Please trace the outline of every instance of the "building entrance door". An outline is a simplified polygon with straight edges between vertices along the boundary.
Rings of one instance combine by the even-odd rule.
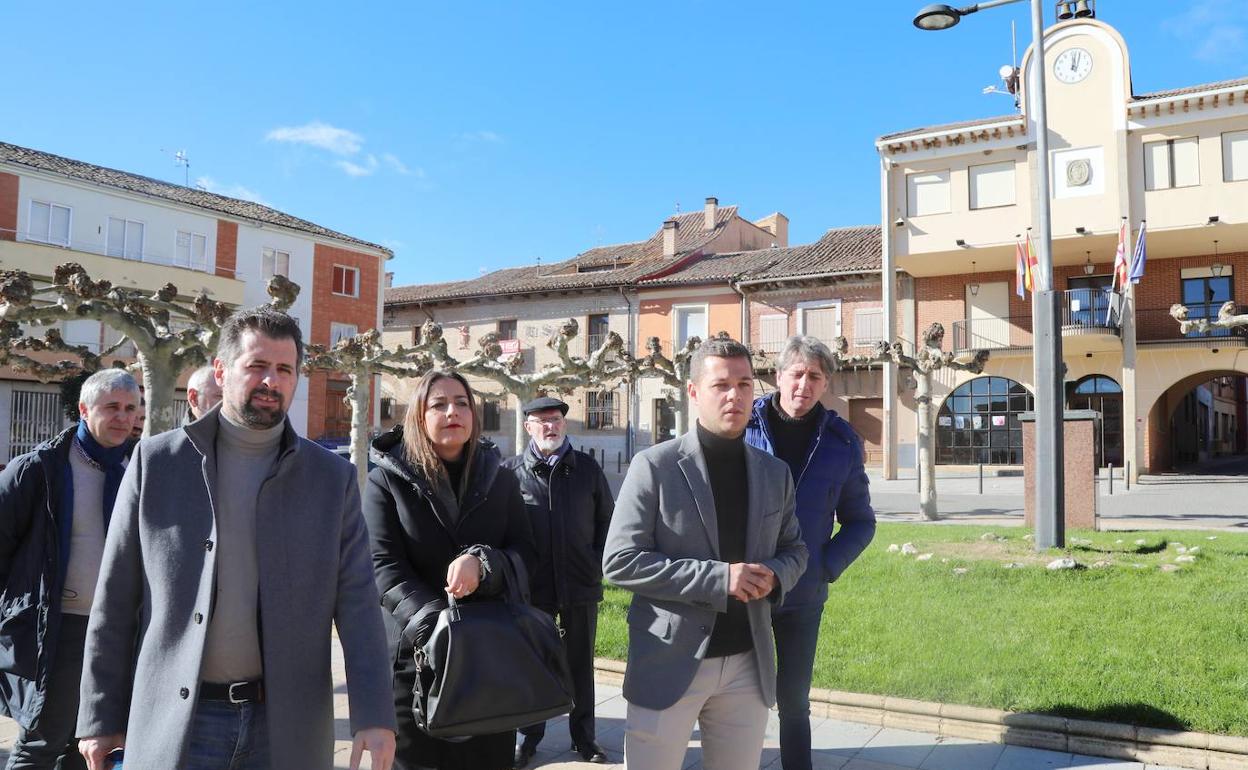
[[[671,402],[665,398],[655,398],[653,402],[652,425],[652,443],[657,444],[675,437],[675,414]]]
[[[1070,386],[1067,397],[1067,408],[1073,410],[1094,410],[1101,414],[1099,435],[1095,437],[1095,451],[1097,468],[1112,465],[1117,468],[1123,467],[1124,458],[1123,441],[1123,399],[1121,387],[1111,378],[1100,375],[1093,375],[1082,379]]]
[[[351,417],[350,408],[345,401],[350,383],[342,381],[328,380],[327,384],[325,410],[325,422],[323,438],[338,438],[349,439],[351,427]]]
[[[883,400],[879,398],[857,398],[849,400],[849,421],[864,443],[864,462],[868,465],[881,465],[883,461],[882,431],[883,423]]]

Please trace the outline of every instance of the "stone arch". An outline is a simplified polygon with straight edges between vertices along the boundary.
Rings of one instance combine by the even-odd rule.
[[[1178,376],[1153,399],[1148,411],[1148,416],[1145,428],[1145,450],[1144,454],[1147,472],[1154,473],[1172,468],[1174,459],[1171,455],[1171,427],[1172,419],[1182,400],[1193,388],[1218,377],[1248,377],[1248,372],[1241,368],[1213,368]]]

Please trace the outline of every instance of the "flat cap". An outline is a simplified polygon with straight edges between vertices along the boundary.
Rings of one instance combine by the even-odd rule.
[[[543,396],[532,400],[522,406],[522,413],[527,416],[535,412],[551,409],[558,409],[565,417],[569,409],[568,404],[556,398],[547,396]]]

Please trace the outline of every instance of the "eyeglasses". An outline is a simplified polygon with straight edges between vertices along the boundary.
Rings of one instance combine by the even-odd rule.
[[[544,418],[530,417],[525,421],[532,423],[537,423],[546,426],[558,426],[564,422],[564,417],[560,416],[553,416]]]

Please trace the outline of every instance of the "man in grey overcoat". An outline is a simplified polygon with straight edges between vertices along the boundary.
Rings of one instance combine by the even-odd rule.
[[[293,318],[267,306],[238,312],[223,325],[214,373],[223,390],[223,403],[194,423],[140,442],[126,471],[112,517],[87,634],[77,735],[90,770],[104,770],[107,754],[124,746],[126,770],[214,769],[263,770],[320,770],[333,766],[332,631],[336,628],[345,659],[355,769],[367,750],[374,770],[388,770],[393,760],[395,718],[391,690],[391,671],[354,470],[346,462],[295,433],[285,415],[296,387],[303,350],[300,329]]]
[[[760,762],[768,710],[775,702],[776,672],[770,613],[803,573],[808,556],[795,515],[794,485],[786,463],[746,444],[743,439],[752,404],[754,375],[749,350],[736,341],[712,337],[691,358],[688,392],[698,421],[686,435],[648,449],[633,459],[617,499],[602,563],[607,581],[635,593],[628,613],[629,647],[623,694],[627,702],[624,767],[634,770],[680,770],[695,721],[700,725],[703,766],[717,770],[757,770]]]

